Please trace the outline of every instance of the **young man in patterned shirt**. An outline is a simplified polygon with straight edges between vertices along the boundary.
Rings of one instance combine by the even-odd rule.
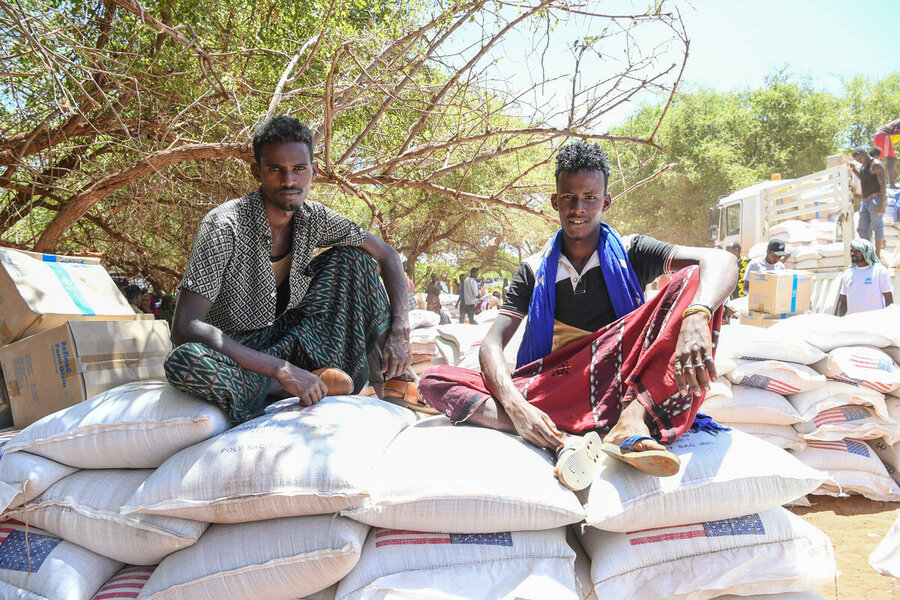
[[[256,130],[252,139],[255,162],[250,168],[260,188],[213,209],[202,219],[180,289],[172,325],[173,350],[165,362],[167,377],[175,387],[220,405],[235,424],[260,415],[268,403],[280,397],[297,396],[302,405],[312,405],[328,394],[359,392],[368,381],[379,387],[385,379],[405,375],[411,361],[405,275],[397,252],[361,227],[319,203],[305,200],[318,169],[313,156],[313,133],[297,119],[282,115],[265,120]],[[315,248],[330,249],[312,258]],[[378,266],[383,276],[386,292],[379,279]]]
[[[515,274],[504,305],[482,344],[479,355],[481,372],[445,365],[432,367],[423,374],[418,388],[426,402],[455,421],[516,433],[531,443],[557,451],[557,476],[569,489],[582,490],[592,482],[600,450],[655,477],[675,474],[680,467],[678,457],[664,448],[692,426],[709,384],[717,378],[712,352],[722,318],[721,306],[735,287],[737,270],[733,256],[723,250],[676,246],[637,234],[623,240],[601,218],[612,202],[606,190],[609,173],[608,155],[596,144],[579,141],[561,148],[556,160],[556,192],[550,196],[562,227],[540,253],[524,261]],[[502,352],[524,319],[526,326],[515,372],[509,372]],[[670,282],[644,304],[643,288],[663,273],[676,271]],[[602,447],[597,433],[605,435]]]

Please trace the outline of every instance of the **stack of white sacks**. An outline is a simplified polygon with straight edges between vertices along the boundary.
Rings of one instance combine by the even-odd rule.
[[[0,503],[7,506],[0,529],[0,597],[57,600],[317,599],[434,598],[484,599],[693,598],[773,594],[778,598],[818,598],[808,590],[834,579],[834,560],[829,538],[780,506],[819,487],[828,477],[779,448],[739,431],[685,434],[673,447],[684,465],[676,477],[657,479],[605,459],[590,490],[578,495],[562,487],[553,474],[553,457],[514,436],[475,427],[452,426],[443,416],[420,420],[416,413],[375,399],[355,396],[330,397],[306,409],[289,400],[270,406],[267,414],[231,429],[218,408],[187,396],[160,382],[135,382],[48,416],[7,439],[0,462]]]
[[[831,495],[860,494],[875,500],[900,501],[900,488],[897,484],[900,465],[900,370],[900,307],[892,306],[883,310],[841,317],[813,314],[791,317],[766,329],[737,325],[724,326],[720,336],[717,366],[728,381],[715,383],[701,410],[724,424],[758,436],[791,451],[806,465],[829,472],[831,481],[826,482],[814,493]]]
[[[432,360],[438,355],[436,342],[437,328],[440,322],[440,315],[428,310],[417,309],[409,311],[410,335],[410,348],[412,356],[412,368],[419,375],[432,364]]]
[[[790,253],[786,264],[787,268],[801,270],[821,268],[834,268],[847,267],[843,258],[843,243],[836,240],[839,239],[838,225],[835,217],[820,216],[823,217],[807,221],[793,220],[780,223],[770,229],[770,237],[778,238],[787,243]],[[765,241],[761,246],[761,255],[765,255]]]

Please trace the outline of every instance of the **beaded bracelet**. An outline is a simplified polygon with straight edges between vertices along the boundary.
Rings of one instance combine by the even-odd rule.
[[[693,314],[702,313],[706,315],[707,321],[711,321],[713,313],[711,308],[705,304],[695,303],[690,305],[683,313],[683,319]]]

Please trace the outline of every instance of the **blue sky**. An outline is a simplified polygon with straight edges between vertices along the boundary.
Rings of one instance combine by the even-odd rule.
[[[840,93],[842,81],[861,75],[878,78],[900,70],[900,0],[858,0],[854,3],[831,0],[670,0],[666,8],[680,11],[691,45],[681,89],[699,85],[722,91],[761,87],[767,75],[785,67],[793,74],[811,77],[821,89]],[[538,114],[533,106],[544,105],[544,118],[557,125],[564,124],[564,111],[571,93],[571,75],[574,71],[572,42],[598,32],[610,21],[575,16],[553,27],[548,48],[535,46],[534,33],[523,27],[512,33],[489,57],[495,61],[488,73],[496,87],[519,93],[547,76],[552,82],[527,96],[528,104],[520,108],[520,114]],[[650,75],[681,61],[681,44],[671,43],[672,30],[657,24],[645,24],[633,32],[633,39],[643,55],[656,54],[659,59],[644,72]],[[581,85],[606,78],[622,68],[625,37],[619,33],[607,39],[599,49],[603,57],[586,60],[579,69]],[[641,104],[664,101],[666,94],[641,92],[632,101],[607,112],[591,129],[604,130],[621,121]],[[588,8],[607,13],[625,14],[644,11],[649,0],[584,0]],[[480,29],[476,26],[457,35],[454,46],[471,50],[479,45]],[[508,4],[503,18],[513,19],[518,11]],[[665,82],[674,81],[674,71]]]
[[[858,74],[879,78],[900,69],[900,0],[859,0],[855,2],[838,2],[834,0],[678,0],[691,43],[691,54],[685,74],[685,82],[702,84],[717,89],[737,89],[759,86],[771,70],[787,66],[791,72],[812,76],[823,89],[838,92],[842,78],[848,79]],[[863,60],[857,56],[861,53],[868,55]]]

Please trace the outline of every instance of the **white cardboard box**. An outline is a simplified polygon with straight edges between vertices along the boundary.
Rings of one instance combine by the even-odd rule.
[[[89,263],[68,262],[64,256],[62,261],[55,260],[55,256],[21,252],[6,248],[0,248],[0,346],[11,343],[21,338],[57,327],[69,321],[131,320],[136,318],[134,312],[105,269],[91,258]]]

